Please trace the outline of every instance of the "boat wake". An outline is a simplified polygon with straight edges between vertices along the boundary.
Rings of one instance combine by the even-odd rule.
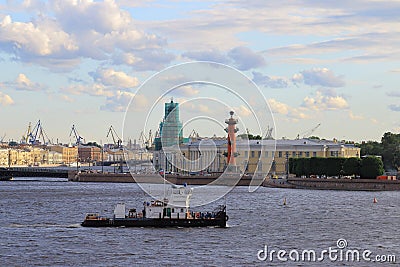
[[[78,228],[82,227],[79,223],[73,224],[64,225],[60,224],[43,224],[39,223],[35,224],[22,224],[12,223],[14,224],[10,224],[9,227],[14,228]]]

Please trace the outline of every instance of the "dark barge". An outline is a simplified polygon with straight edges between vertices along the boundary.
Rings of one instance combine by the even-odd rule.
[[[164,198],[164,201],[157,200],[149,202],[144,202],[142,212],[137,213],[136,209],[130,209],[126,215],[125,204],[117,204],[114,210],[114,214],[112,218],[105,217],[101,216],[97,213],[88,213],[81,225],[85,227],[213,227],[226,227],[226,223],[229,219],[226,213],[226,205],[221,205],[212,212],[194,212],[189,209],[190,198],[192,194],[192,189],[188,190],[184,187],[173,188],[169,199]]]

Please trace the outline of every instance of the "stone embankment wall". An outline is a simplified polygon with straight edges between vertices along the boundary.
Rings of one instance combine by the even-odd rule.
[[[134,182],[147,183],[158,183],[160,184],[164,182],[162,176],[156,174],[136,175],[133,178],[130,173],[91,173],[81,173],[77,175],[73,175],[68,178],[72,181],[83,182],[120,182],[122,183],[127,182],[136,183]],[[227,175],[223,177],[213,176],[208,176],[192,175],[188,176],[174,175],[167,175],[166,180],[173,184],[202,185],[225,185],[232,186],[236,185],[241,186],[248,186],[253,177],[249,176],[242,176],[238,182],[238,177],[234,176],[231,177]],[[254,181],[256,185],[258,181]],[[260,180],[258,184],[262,184]]]
[[[321,179],[299,178],[290,178],[287,180],[287,184],[296,188],[317,189],[340,190],[362,190],[371,191],[394,190],[400,190],[400,180],[391,181],[387,180],[365,179]]]

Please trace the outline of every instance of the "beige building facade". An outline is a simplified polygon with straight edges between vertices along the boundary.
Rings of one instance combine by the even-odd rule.
[[[49,146],[49,150],[52,151],[60,153],[62,156],[62,162],[63,164],[67,164],[76,163],[78,158],[78,147],[74,146],[68,146],[56,145],[52,145],[54,146]]]
[[[240,172],[252,174],[253,173],[280,175],[287,173],[288,158],[302,158],[321,157],[325,158],[334,157],[360,157],[360,149],[351,144],[346,144],[335,141],[307,139],[289,140],[284,139],[278,140],[244,140],[242,139],[237,141],[237,152],[236,163]],[[172,149],[166,153],[162,151],[154,151],[153,160],[156,169],[164,169],[178,172],[183,169],[186,172],[209,172],[214,173],[223,172],[227,165],[227,141],[224,139],[203,139],[190,142],[182,145],[177,149]]]

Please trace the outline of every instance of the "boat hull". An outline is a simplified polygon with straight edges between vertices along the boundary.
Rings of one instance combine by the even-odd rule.
[[[81,225],[84,227],[162,227],[212,227],[210,226],[219,227],[226,227],[226,223],[228,218],[226,214],[217,218],[207,219],[195,218],[197,219],[183,219],[163,218],[159,219],[155,218],[136,218],[114,219],[109,218],[100,220],[84,220]]]
[[[1,176],[0,179],[0,181],[9,181],[13,179],[13,177],[11,176]]]

